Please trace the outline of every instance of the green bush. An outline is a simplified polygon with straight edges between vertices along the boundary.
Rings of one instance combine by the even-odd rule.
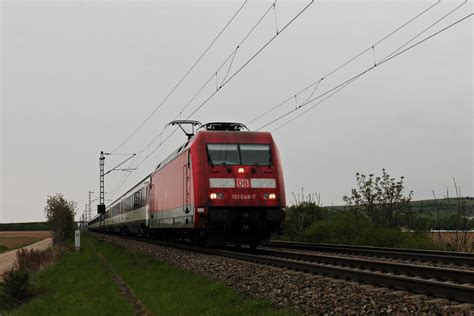
[[[60,254],[59,250],[54,252],[50,249],[42,250],[32,249],[19,249],[16,253],[16,260],[13,268],[9,270],[3,275],[4,279],[3,283],[0,283],[0,316],[2,310],[6,310],[14,308],[38,294],[38,288],[36,288],[31,280],[31,273],[35,273],[51,265],[56,257],[54,256]]]
[[[287,210],[287,214],[283,239],[287,239],[291,240],[300,234],[309,227],[310,227],[312,223],[319,221],[326,216],[326,211],[314,202],[310,201],[304,201],[294,205],[290,206]]]
[[[405,232],[398,228],[393,228],[377,225],[370,224],[368,220],[364,217],[350,212],[342,212],[331,218],[315,223],[303,232],[297,239],[302,241],[320,243],[326,243],[388,247],[412,248],[435,249],[438,248],[425,232]]]
[[[33,284],[32,284],[29,272],[15,269],[11,269],[4,274],[4,282],[0,284],[0,306],[5,309],[12,308],[25,301],[29,299],[33,294]]]

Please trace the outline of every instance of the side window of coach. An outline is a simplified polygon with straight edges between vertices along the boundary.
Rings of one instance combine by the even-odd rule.
[[[143,190],[140,190],[134,193],[134,203],[133,208],[134,210],[139,208],[143,206],[142,191]]]

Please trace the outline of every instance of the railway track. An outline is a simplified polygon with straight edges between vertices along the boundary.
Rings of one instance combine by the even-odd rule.
[[[385,248],[379,247],[357,246],[344,245],[324,244],[303,243],[282,241],[273,241],[267,246],[274,248],[280,248],[331,253],[346,254],[353,255],[406,260],[419,261],[457,265],[461,265],[474,267],[474,253],[464,253],[444,251],[425,250],[421,250],[398,248]]]
[[[206,254],[242,260],[261,264],[332,277],[364,283],[431,296],[444,298],[456,301],[474,304],[474,271],[398,263],[362,258],[355,258],[316,254],[300,253],[293,251],[260,248],[253,252],[245,248],[240,249],[228,247],[224,249],[201,248],[183,244],[168,243],[139,237],[121,236],[125,238]]]

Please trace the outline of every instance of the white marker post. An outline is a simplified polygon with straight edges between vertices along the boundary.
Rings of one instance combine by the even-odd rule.
[[[75,233],[75,247],[76,251],[79,251],[80,247],[80,230],[76,230]]]

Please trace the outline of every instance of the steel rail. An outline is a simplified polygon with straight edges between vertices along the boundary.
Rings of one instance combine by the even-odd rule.
[[[390,288],[409,291],[422,294],[445,298],[452,300],[470,303],[474,303],[474,285],[456,284],[448,282],[442,282],[434,280],[410,277],[406,276],[383,273],[384,272],[373,271],[330,265],[313,263],[294,260],[257,255],[248,254],[239,252],[233,252],[220,250],[217,255],[279,267],[332,277],[364,283],[374,284]]]
[[[292,252],[290,251],[259,249],[258,253],[262,255],[276,257],[326,264],[336,265],[366,269],[392,273],[400,275],[405,274],[409,276],[417,276],[429,279],[437,279],[447,281],[454,281],[462,283],[467,283],[474,284],[474,271],[437,267],[421,265],[374,260],[368,259],[344,257],[339,256]]]
[[[474,266],[474,254],[461,252],[436,251],[430,250],[419,250],[400,248],[388,248],[378,247],[358,246],[327,244],[304,243],[281,241],[271,241],[268,245],[269,247],[293,249],[315,251],[337,253],[342,253],[354,255],[359,255],[390,258],[397,259],[423,261],[452,264],[459,265]]]
[[[114,235],[119,237],[153,244],[185,250],[208,255],[212,255],[230,258],[299,271],[353,281],[377,285],[394,289],[405,290],[426,295],[445,298],[461,302],[474,303],[474,284],[457,284],[450,282],[422,278],[418,276],[412,277],[404,275],[397,275],[393,273],[389,273],[345,266],[339,266],[332,264],[319,263],[269,256],[269,252],[261,254],[246,253],[241,249],[238,251],[232,251],[220,249],[206,248],[197,247],[183,244],[170,243],[133,236]],[[346,258],[349,260],[355,259],[353,258]]]

